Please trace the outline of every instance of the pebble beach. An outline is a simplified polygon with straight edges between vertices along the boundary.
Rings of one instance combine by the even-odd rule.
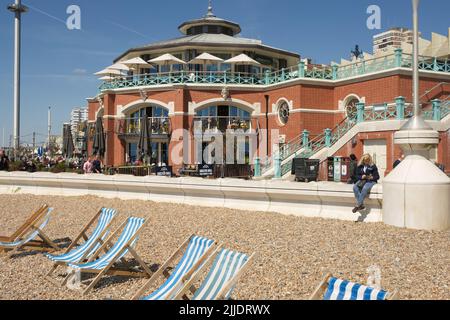
[[[256,253],[252,266],[241,279],[232,297],[237,300],[299,300],[308,299],[327,272],[339,277],[365,284],[368,276],[367,269],[375,265],[381,268],[383,289],[398,292],[398,300],[450,300],[450,232],[428,232],[393,228],[380,223],[360,223],[289,216],[273,213],[250,212],[219,208],[210,208],[140,201],[129,201],[91,197],[64,197],[21,195],[0,195],[0,236],[7,236],[14,232],[32,212],[45,203],[54,208],[55,213],[45,232],[52,239],[61,243],[75,238],[83,227],[101,207],[116,208],[120,214],[113,227],[118,227],[125,218],[131,215],[150,219],[139,240],[137,252],[154,272],[192,234],[204,236],[222,243],[228,248],[249,254]],[[110,276],[104,277],[92,292],[85,296],[81,292],[56,285],[43,277],[53,265],[43,254],[35,252],[22,252],[7,260],[0,258],[0,300],[65,300],[130,299],[147,280]],[[57,274],[53,277],[60,282],[62,276]],[[59,268],[61,274],[66,270]]]

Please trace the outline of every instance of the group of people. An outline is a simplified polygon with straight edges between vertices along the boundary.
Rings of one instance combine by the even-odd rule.
[[[23,156],[14,162],[16,169],[21,171],[36,172],[40,168],[46,168],[50,169],[61,163],[65,163],[69,168],[82,169],[85,174],[96,173],[103,173],[103,165],[99,156],[89,157],[84,161],[80,158],[69,159],[69,161],[61,156],[51,157],[44,155],[42,156]],[[8,171],[11,167],[11,161],[4,150],[0,149],[0,171]]]
[[[99,156],[98,155],[94,157],[95,158],[89,157],[87,158],[83,165],[83,172],[86,174],[101,174],[103,171],[102,167],[103,167],[102,161],[101,160]]]

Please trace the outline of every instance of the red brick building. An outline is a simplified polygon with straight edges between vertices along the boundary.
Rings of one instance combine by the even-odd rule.
[[[258,139],[254,153],[246,144],[244,160],[252,164],[258,156],[263,164],[263,174],[270,176],[275,148],[281,150],[281,162],[287,168],[292,157],[306,155],[305,150],[309,150],[308,156],[324,159],[329,156],[347,156],[353,152],[359,157],[366,152],[374,154],[381,169],[387,174],[392,168],[392,164],[402,151],[393,144],[393,134],[410,114],[412,95],[411,57],[398,49],[392,54],[368,60],[355,60],[353,64],[342,66],[311,66],[294,53],[264,45],[261,41],[237,37],[241,30],[238,24],[215,17],[210,10],[204,18],[183,23],[179,28],[183,37],[128,50],[113,63],[122,63],[135,57],[147,61],[169,53],[187,64],[145,65],[137,66],[126,75],[116,75],[103,84],[98,96],[89,99],[89,120],[93,124],[97,117],[102,117],[106,134],[106,151],[104,163],[112,167],[134,162],[139,155],[137,146],[143,114],[148,115],[152,138],[152,163],[163,163],[172,165],[176,168],[195,162],[195,139],[194,128],[196,124],[205,133],[239,130]],[[420,89],[425,116],[441,134],[440,146],[431,152],[431,158],[450,169],[450,104],[450,62],[432,57],[421,57]],[[188,64],[201,53],[208,53],[221,59],[221,63]],[[228,59],[237,57],[242,53],[257,62],[226,63]],[[266,128],[269,134],[262,134]],[[92,153],[92,141],[89,146]]]

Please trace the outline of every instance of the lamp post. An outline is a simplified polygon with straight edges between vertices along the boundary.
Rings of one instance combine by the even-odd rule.
[[[17,151],[20,145],[20,73],[21,51],[21,15],[29,10],[27,7],[21,4],[21,0],[15,0],[15,3],[8,6],[7,9],[15,14],[15,50],[14,73],[14,138],[14,147]]]
[[[419,72],[419,8],[420,0],[412,0],[413,14],[413,82],[412,88],[413,98],[413,108],[414,112],[413,116],[401,129],[401,131],[422,130],[432,130],[432,128],[426,123],[421,115],[421,107],[419,95],[420,95]]]
[[[413,45],[413,93],[414,113],[415,117],[420,116],[421,110],[420,111],[419,90],[419,17],[418,12],[420,0],[413,0],[413,32],[414,36]]]

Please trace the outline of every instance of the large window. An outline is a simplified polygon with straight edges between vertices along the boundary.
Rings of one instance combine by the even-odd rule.
[[[130,118],[134,119],[138,119],[146,115],[150,118],[168,117],[169,113],[167,109],[162,107],[156,106],[153,106],[149,107],[143,108],[136,112],[132,113]]]
[[[221,117],[233,117],[244,119],[249,119],[251,115],[250,114],[250,113],[244,110],[237,107],[231,106],[209,106],[211,107],[204,108],[198,111],[197,111],[196,115],[199,117],[216,117],[220,114]]]

